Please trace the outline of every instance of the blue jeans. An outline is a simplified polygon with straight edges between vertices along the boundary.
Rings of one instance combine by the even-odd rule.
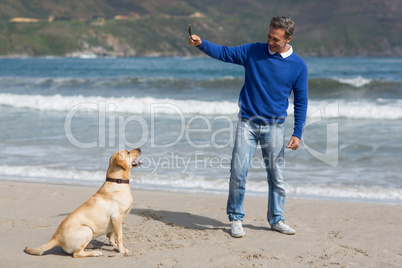
[[[231,163],[231,171],[228,200],[227,205],[227,212],[230,221],[237,220],[243,221],[244,216],[243,207],[245,192],[246,177],[252,160],[253,155],[258,143],[260,143],[264,162],[266,169],[269,189],[267,219],[270,225],[274,225],[280,221],[285,220],[283,216],[285,203],[285,192],[283,179],[284,157],[284,137],[285,137],[283,124],[259,124],[247,119],[239,118]]]

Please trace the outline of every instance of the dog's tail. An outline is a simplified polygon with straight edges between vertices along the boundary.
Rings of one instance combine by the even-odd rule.
[[[33,248],[25,247],[25,252],[32,255],[42,255],[45,251],[49,250],[58,245],[58,243],[54,237],[52,237],[49,241],[40,247],[36,248]]]

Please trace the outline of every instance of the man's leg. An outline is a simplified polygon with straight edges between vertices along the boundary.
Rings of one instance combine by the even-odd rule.
[[[285,146],[284,139],[284,131],[283,124],[279,124],[277,125],[269,125],[265,126],[264,134],[261,140],[261,147],[264,160],[266,166],[268,185],[269,185],[268,198],[268,203],[267,220],[271,226],[276,225],[278,222],[286,220],[283,216],[286,196],[285,193],[283,176],[284,160],[284,150]]]
[[[253,129],[254,124],[250,121],[239,119],[236,135],[234,148],[233,148],[231,164],[231,172],[229,188],[229,193],[227,205],[227,213],[230,221],[238,220],[242,221],[245,215],[243,211],[243,206],[245,191],[246,178],[251,160],[256,147],[256,138]]]

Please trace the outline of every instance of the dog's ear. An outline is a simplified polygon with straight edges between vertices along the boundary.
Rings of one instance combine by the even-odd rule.
[[[115,159],[116,163],[116,165],[120,166],[125,170],[127,170],[129,168],[127,164],[126,159],[122,156],[124,155],[118,154]]]

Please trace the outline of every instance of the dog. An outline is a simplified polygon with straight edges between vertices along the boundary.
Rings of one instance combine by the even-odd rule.
[[[64,219],[61,223],[51,239],[41,247],[35,248],[26,247],[24,252],[34,255],[41,255],[46,251],[56,246],[62,247],[65,252],[74,256],[72,257],[88,257],[92,256],[96,257],[102,255],[101,250],[83,251],[91,240],[102,235],[106,234],[111,245],[117,248],[120,253],[127,255],[130,251],[123,246],[122,227],[122,223],[129,213],[132,207],[133,201],[129,183],[130,175],[130,169],[139,166],[143,163],[137,160],[141,154],[141,149],[138,148],[131,151],[123,150],[117,152],[111,156],[105,182],[95,194],[88,200]]]

